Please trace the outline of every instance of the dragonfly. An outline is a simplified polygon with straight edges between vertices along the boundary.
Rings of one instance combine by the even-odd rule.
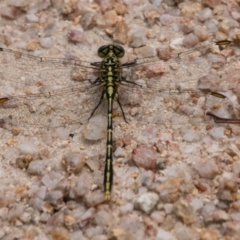
[[[222,47],[232,46],[232,41],[224,40],[222,41],[214,42],[180,53],[170,54],[168,61],[162,60],[160,56],[137,58],[121,63],[120,59],[126,54],[122,46],[110,44],[101,46],[98,50],[98,56],[103,60],[98,62],[87,62],[73,56],[62,58],[40,57],[19,51],[0,48],[0,82],[1,86],[0,97],[0,127],[19,126],[45,127],[52,128],[77,124],[83,124],[96,115],[104,113],[107,117],[107,133],[105,166],[103,183],[105,199],[110,200],[113,181],[113,120],[116,108],[125,122],[129,122],[126,109],[130,116],[138,121],[167,126],[171,125],[178,126],[189,124],[196,124],[205,122],[207,118],[211,118],[217,123],[240,123],[239,119],[233,117],[233,105],[229,98],[222,93],[209,90],[202,91],[197,89],[196,80],[203,73],[197,72],[201,65],[205,70],[209,66],[204,61],[204,57],[213,47],[221,51]],[[183,70],[187,79],[183,82],[176,80],[176,75],[179,79]],[[191,63],[194,67],[194,75],[189,74],[189,67]],[[132,107],[141,108],[141,111],[131,112]],[[160,110],[162,105],[167,106],[167,111]]]

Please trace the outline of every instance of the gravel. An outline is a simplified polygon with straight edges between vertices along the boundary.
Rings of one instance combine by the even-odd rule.
[[[138,92],[125,88],[119,93],[128,124],[124,122],[117,104],[114,104],[113,128],[114,180],[111,202],[104,201],[103,178],[106,144],[106,114],[101,114],[106,108],[97,109],[96,114],[88,121],[89,116],[101,94],[94,94],[90,87],[88,95],[80,89],[78,93],[69,87],[64,96],[60,94],[52,102],[50,95],[37,102],[36,107],[26,100],[21,102],[21,109],[10,105],[0,109],[0,227],[0,240],[15,239],[54,240],[120,239],[197,240],[237,239],[240,234],[240,197],[239,193],[240,155],[240,126],[228,124],[216,124],[204,115],[206,109],[225,118],[239,117],[239,50],[237,45],[221,50],[215,47],[204,53],[199,49],[186,59],[180,54],[181,62],[170,58],[181,52],[215,41],[226,39],[239,41],[240,13],[239,1],[208,0],[204,1],[181,1],[141,0],[118,2],[111,1],[59,0],[18,1],[2,0],[0,4],[0,47],[22,51],[37,56],[77,60],[85,66],[90,62],[100,62],[97,51],[100,46],[112,43],[123,45],[126,55],[121,62],[126,62],[137,58],[140,63],[143,57],[158,56],[163,62],[138,68],[139,72],[126,72],[126,80],[134,80],[144,87],[158,87],[157,91],[144,94],[140,87]],[[0,68],[0,97],[28,94],[58,90],[62,86],[74,86],[69,83],[73,79],[76,86],[83,86],[82,79],[96,80],[97,74],[92,69],[70,68],[66,59],[63,67],[41,63],[37,65],[15,64],[7,65],[1,57]],[[228,97],[215,101],[214,97],[206,94],[198,95],[197,89],[220,92]],[[1,116],[8,116],[8,121],[17,121],[14,128],[5,126]],[[11,119],[11,114],[17,112],[18,119]],[[177,90],[185,93],[180,96],[173,92]],[[146,73],[142,78],[138,75],[140,71]],[[186,89],[192,90],[190,97]],[[16,58],[25,56],[17,53]]]

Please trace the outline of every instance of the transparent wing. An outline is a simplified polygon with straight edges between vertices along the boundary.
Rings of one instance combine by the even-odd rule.
[[[46,58],[29,55],[6,49],[0,49],[0,60],[1,68],[0,72],[1,82],[1,98],[0,102],[1,112],[1,124],[9,122],[14,125],[18,125],[23,126],[28,125],[53,127],[68,124],[84,122],[88,118],[100,99],[103,89],[99,86],[95,86],[90,82],[95,80],[99,74],[99,68],[93,66],[88,62],[73,58]],[[135,117],[131,110],[133,106],[137,107],[136,114],[139,120],[160,124],[185,124],[189,122],[199,122],[204,121],[205,115],[205,111],[209,111],[213,112],[213,106],[217,109],[217,105],[222,106],[230,112],[224,115],[231,115],[231,104],[230,100],[197,91],[196,80],[203,75],[203,69],[205,74],[208,66],[204,59],[198,53],[204,53],[217,43],[212,43],[201,47],[178,54],[170,56],[167,64],[158,57],[140,58],[123,65],[123,81],[119,89],[119,100],[124,107],[124,111]],[[143,116],[152,116],[148,120]],[[179,115],[183,116],[180,122]],[[207,100],[212,98],[216,100]],[[181,78],[181,82],[177,81]],[[117,110],[117,102],[115,106]]]

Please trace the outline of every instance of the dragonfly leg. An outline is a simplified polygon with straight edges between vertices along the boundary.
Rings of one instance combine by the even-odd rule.
[[[101,67],[102,62],[92,62],[91,64],[92,66]]]
[[[95,84],[98,83],[100,84],[100,78],[99,77],[97,78],[93,81],[90,79],[87,80],[93,85],[97,85]]]
[[[128,122],[126,118],[125,114],[120,101],[119,100],[119,99],[117,95],[116,98],[118,104],[120,108],[124,119],[127,124]]]
[[[124,67],[128,67],[136,65],[137,61],[137,59],[132,60],[134,61],[124,63],[120,66]]]
[[[130,84],[136,85],[140,87],[143,87],[141,85],[132,81],[129,81],[124,78],[122,78],[122,81]]]
[[[91,119],[97,109],[101,104],[103,100],[105,92],[103,91],[100,99],[98,103],[92,112],[89,118],[88,119],[89,121],[90,117]]]

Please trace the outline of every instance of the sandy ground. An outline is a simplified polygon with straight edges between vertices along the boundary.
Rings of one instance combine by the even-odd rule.
[[[0,109],[1,128],[0,157],[0,239],[159,239],[238,239],[240,232],[239,195],[240,154],[239,149],[239,125],[215,124],[211,118],[204,115],[207,110],[225,118],[238,117],[238,47],[233,44],[222,52],[211,42],[226,39],[237,39],[239,28],[239,9],[237,1],[205,1],[205,5],[200,1],[127,1],[123,2],[105,1],[30,1],[5,1],[1,2],[0,48],[18,50],[15,54],[9,51],[0,52],[0,96],[13,98]],[[111,201],[104,201],[103,177],[106,148],[106,104],[101,106],[90,122],[88,119],[100,96],[97,88],[92,87],[88,79],[95,80],[99,73],[89,63],[102,60],[96,55],[99,46],[115,43],[123,46],[126,54],[120,62],[125,63],[137,59],[138,66],[124,69],[124,77],[140,85],[119,86],[119,95],[128,123],[124,121],[118,106],[114,106],[114,126],[113,130],[114,146],[114,181]],[[221,93],[229,98],[221,99],[202,92],[198,88]]]

